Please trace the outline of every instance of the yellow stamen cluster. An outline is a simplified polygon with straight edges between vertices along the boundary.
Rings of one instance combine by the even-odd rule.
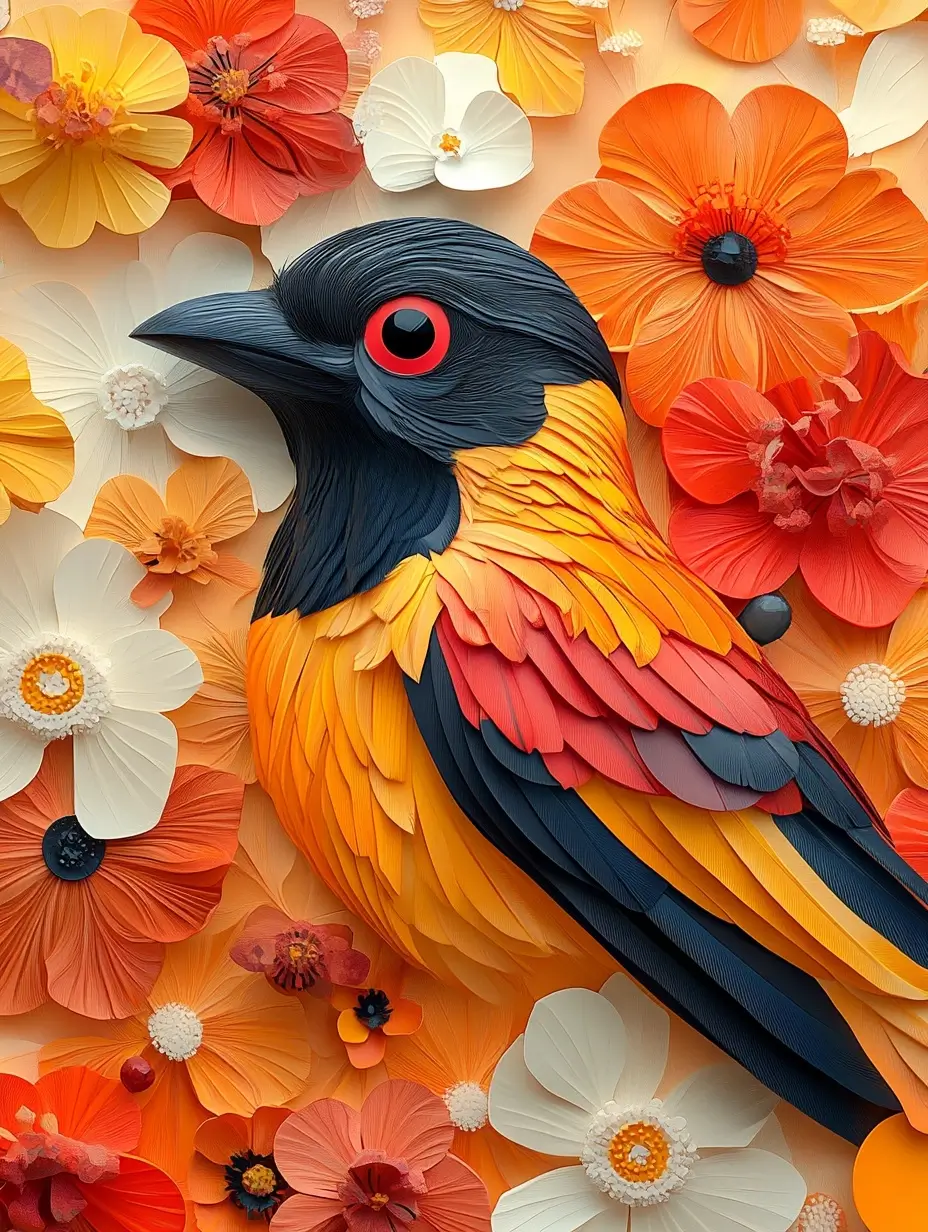
[[[438,144],[441,151],[446,154],[456,155],[459,154],[461,147],[461,139],[453,133],[444,132],[441,137]]]
[[[67,144],[96,140],[116,134],[136,125],[117,123],[123,103],[122,92],[114,88],[104,91],[92,87],[97,68],[89,62],[83,61],[79,80],[73,74],[63,74],[60,80],[52,82],[47,89],[36,97],[29,117],[35,125],[38,134],[57,148]]]
[[[244,69],[228,69],[216,75],[211,83],[214,94],[224,103],[228,105],[238,104],[246,95],[250,87],[250,74]]]
[[[627,1182],[648,1182],[656,1180],[663,1176],[670,1158],[670,1149],[666,1138],[659,1126],[640,1121],[626,1124],[613,1136],[608,1149],[609,1161],[616,1174]]]
[[[277,1187],[277,1178],[272,1168],[262,1164],[255,1164],[244,1172],[241,1183],[246,1192],[254,1196],[264,1197],[273,1194]]]
[[[379,1211],[389,1204],[390,1200],[389,1195],[378,1192],[370,1196],[370,1207],[375,1211]]]
[[[61,653],[47,652],[30,659],[23,670],[20,681],[20,693],[24,702],[34,711],[48,715],[60,715],[72,710],[81,700],[84,694],[84,678],[82,668],[77,661]]]

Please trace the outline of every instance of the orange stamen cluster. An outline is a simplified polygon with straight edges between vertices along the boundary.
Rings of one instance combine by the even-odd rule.
[[[109,92],[93,89],[92,84],[95,70],[92,65],[84,64],[79,81],[72,74],[65,74],[35,98],[30,116],[36,126],[37,134],[58,148],[70,143],[80,144],[90,140],[99,140],[125,129],[125,124],[116,124],[122,104],[121,94],[116,90]]]
[[[760,261],[775,262],[785,258],[791,233],[786,225],[777,216],[775,202],[769,206],[742,193],[736,194],[734,184],[715,181],[703,186],[678,221],[674,255],[682,259],[700,260],[706,243],[711,239],[727,232],[734,232],[744,236],[753,243]]]
[[[233,106],[239,103],[247,94],[251,84],[250,75],[247,71],[239,68],[231,68],[217,74],[213,79],[212,84],[213,93],[225,104]]]
[[[608,1152],[609,1162],[616,1173],[623,1181],[644,1183],[656,1181],[664,1175],[670,1158],[670,1148],[666,1138],[659,1126],[642,1121],[626,1123],[615,1135],[609,1145]]]
[[[196,577],[197,570],[204,564],[214,564],[218,559],[217,553],[213,550],[211,540],[188,525],[180,516],[168,515],[162,519],[160,528],[147,539],[139,543],[135,549],[136,554],[154,573],[192,575],[196,581],[206,581],[206,578]]]
[[[20,680],[20,692],[23,699],[30,708],[42,714],[57,715],[66,713],[78,705],[84,694],[84,680],[82,668],[77,661],[61,653],[49,652],[36,656],[27,663]]]

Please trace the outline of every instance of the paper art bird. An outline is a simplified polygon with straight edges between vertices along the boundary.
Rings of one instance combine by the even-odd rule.
[[[268,290],[208,296],[169,308],[140,327],[137,336],[258,391],[278,416],[297,470],[296,494],[270,549],[250,636],[247,684],[258,773],[290,835],[341,899],[409,960],[480,991],[548,956],[577,954],[578,924],[664,1003],[805,1113],[854,1142],[900,1106],[915,1127],[928,1133],[928,886],[895,854],[862,790],[788,687],[716,596],[683,567],[652,526],[634,487],[613,360],[593,320],[565,284],[538,259],[498,236],[456,220],[404,219],[373,224],[328,238],[287,267]]]

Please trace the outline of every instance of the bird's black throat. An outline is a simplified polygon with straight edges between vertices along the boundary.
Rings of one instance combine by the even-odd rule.
[[[292,503],[272,542],[266,561],[264,580],[255,606],[254,619],[296,611],[305,616],[376,586],[405,557],[444,551],[457,532],[460,516],[460,493],[450,466],[431,458],[396,438],[378,433],[352,408],[298,404],[282,407],[274,402],[299,477]]]

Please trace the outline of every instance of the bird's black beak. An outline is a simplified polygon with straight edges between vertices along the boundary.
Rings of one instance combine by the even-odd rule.
[[[290,325],[279,308],[273,289],[234,293],[220,293],[175,304],[145,321],[132,332],[132,337],[230,379],[258,393],[291,393],[307,386],[334,383],[354,378],[354,367],[351,349],[317,344],[302,337]]]

